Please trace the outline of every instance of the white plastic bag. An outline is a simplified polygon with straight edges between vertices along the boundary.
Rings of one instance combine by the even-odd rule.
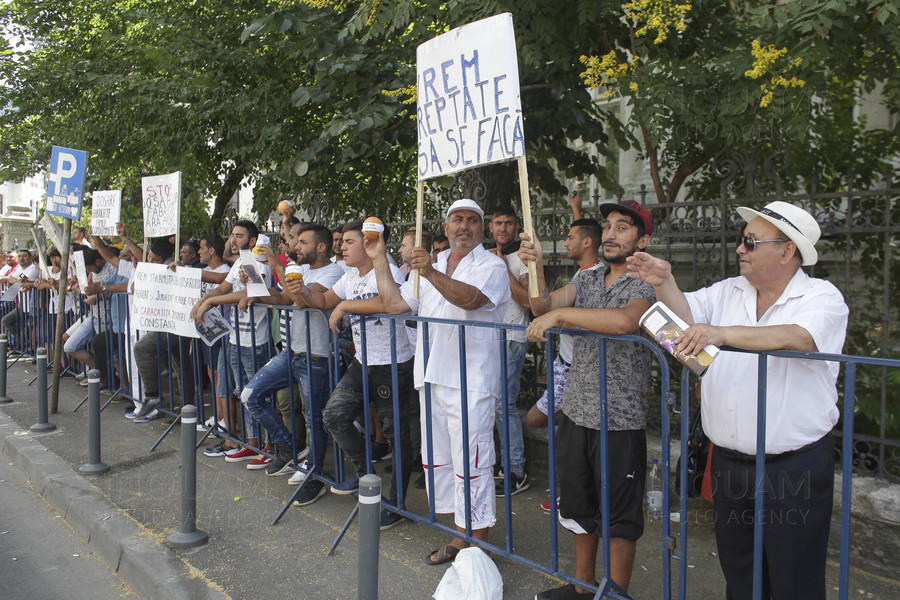
[[[446,572],[439,584],[433,596],[434,600],[502,600],[502,579],[496,565],[480,548],[471,547],[460,550],[452,565]]]

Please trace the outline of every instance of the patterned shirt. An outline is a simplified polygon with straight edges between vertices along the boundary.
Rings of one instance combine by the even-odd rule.
[[[650,384],[651,351],[640,343],[626,341],[610,340],[606,342],[607,358],[608,428],[613,431],[644,429],[649,406],[648,395]],[[599,342],[595,337],[575,336],[574,357],[563,399],[562,410],[576,425],[595,429],[601,428],[601,393],[599,387]],[[605,276],[610,271],[608,267],[582,271],[572,280],[577,289],[574,307],[580,308],[624,308],[631,299],[642,299],[652,304],[656,301],[654,288],[641,280],[622,276],[610,288],[606,289]]]

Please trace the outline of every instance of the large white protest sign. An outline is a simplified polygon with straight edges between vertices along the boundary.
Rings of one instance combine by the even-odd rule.
[[[165,332],[193,338],[199,337],[194,323],[190,316],[193,306],[199,301],[201,294],[201,269],[179,267],[174,272],[165,265],[140,262],[137,267],[134,278],[134,291],[131,312],[132,323],[136,329],[143,331],[154,331]]]
[[[179,227],[181,187],[181,171],[165,175],[142,177],[142,190],[144,225],[144,238],[167,236],[177,233]]]
[[[516,48],[511,14],[503,13],[453,30],[419,46],[417,50],[417,93],[418,177],[422,180],[490,163],[511,160],[525,154]]]
[[[53,146],[51,152],[51,159],[48,175],[48,186],[46,199],[45,212],[73,220],[80,218],[88,158],[88,154],[83,151],[68,148]]]
[[[77,251],[72,255],[79,287],[83,294],[84,290],[89,284],[84,255],[84,251]]]
[[[92,201],[91,220],[90,226],[92,235],[101,236],[113,236],[117,235],[116,225],[121,220],[121,190],[94,191],[91,196]]]

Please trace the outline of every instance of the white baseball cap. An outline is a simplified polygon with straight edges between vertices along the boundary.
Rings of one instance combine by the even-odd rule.
[[[447,219],[454,212],[461,210],[470,210],[478,214],[484,220],[484,213],[482,209],[474,200],[468,199],[461,199],[454,202],[447,210],[446,217]]]

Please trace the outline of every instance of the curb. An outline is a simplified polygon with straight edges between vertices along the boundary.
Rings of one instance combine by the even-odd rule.
[[[23,435],[22,430],[9,416],[0,412],[0,451],[23,472],[37,491],[86,542],[93,551],[126,581],[138,596],[144,600],[229,600],[229,596],[182,560],[178,555],[161,545],[155,536],[107,499],[83,477],[50,452],[30,433]]]

